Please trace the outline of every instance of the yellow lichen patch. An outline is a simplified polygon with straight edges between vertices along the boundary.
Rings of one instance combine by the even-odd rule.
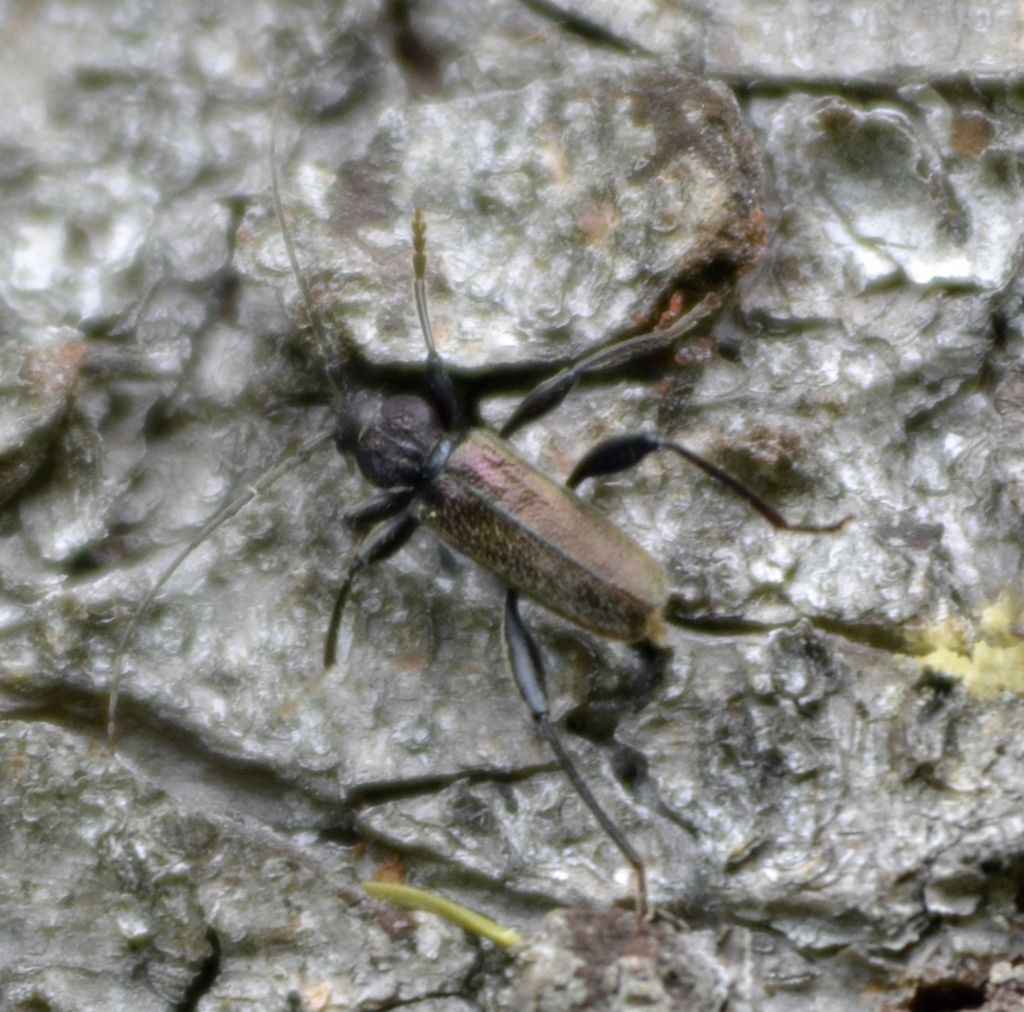
[[[976,630],[972,638],[964,629],[948,619],[918,633],[915,639],[919,645],[920,653],[914,653],[918,663],[962,678],[968,690],[979,695],[990,695],[1006,690],[1024,694],[1024,608],[1009,594],[1004,594],[993,603],[982,608],[978,612]]]

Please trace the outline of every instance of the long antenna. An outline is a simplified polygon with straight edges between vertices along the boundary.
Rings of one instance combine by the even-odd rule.
[[[108,699],[107,738],[112,742],[116,732],[116,717],[126,651],[140,620],[152,604],[163,587],[189,555],[218,528],[232,518],[252,500],[305,460],[319,447],[332,439],[334,434],[328,432],[316,435],[305,442],[295,451],[289,452],[275,465],[265,472],[244,491],[211,516],[161,573],[132,614],[115,651]],[[270,154],[273,206],[291,268],[296,279],[322,362],[330,362],[325,328],[298,260],[290,231],[286,222],[282,200],[277,154],[277,128],[284,92],[279,92],[272,115],[270,138]],[[343,376],[330,369],[326,369],[329,380],[342,397],[346,393]]]
[[[440,412],[445,430],[451,432],[456,428],[458,417],[458,404],[453,383],[445,363],[436,347],[428,310],[426,288],[426,222],[420,209],[416,208],[412,225],[414,252],[413,258],[415,303],[423,337],[427,348],[427,385]]]
[[[277,135],[280,110],[283,103],[283,93],[279,93],[272,115],[270,138],[270,157],[272,181],[272,197],[275,214],[293,274],[296,279],[306,314],[312,328],[320,359],[325,365],[331,361],[325,327],[321,316],[315,305],[308,283],[299,263],[291,233],[286,220],[281,195],[280,177],[277,153]],[[347,392],[343,374],[330,368],[324,368],[330,383],[344,396]]]
[[[332,438],[332,433],[326,432],[310,438],[296,450],[287,452],[278,463],[249,485],[247,489],[211,516],[161,573],[132,614],[116,648],[108,698],[107,723],[107,739],[112,743],[116,733],[116,715],[123,672],[125,653],[139,622],[166,583],[190,554],[216,530],[233,517],[251,501],[311,456],[314,451]]]

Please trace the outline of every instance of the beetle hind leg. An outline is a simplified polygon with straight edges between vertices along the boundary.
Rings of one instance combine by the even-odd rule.
[[[545,683],[546,677],[541,654],[536,642],[523,623],[518,611],[518,594],[513,590],[507,590],[503,626],[503,640],[507,664],[538,728],[555,755],[562,769],[583,801],[635,872],[637,891],[636,899],[638,923],[647,918],[647,889],[645,864],[637,851],[598,801],[577,768],[551,721]]]

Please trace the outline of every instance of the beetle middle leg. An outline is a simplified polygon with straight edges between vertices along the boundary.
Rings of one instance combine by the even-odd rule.
[[[698,467],[715,480],[743,499],[777,529],[800,533],[830,533],[840,530],[852,519],[851,514],[826,524],[794,523],[787,520],[769,503],[737,478],[688,448],[657,433],[632,433],[613,436],[595,445],[577,463],[566,481],[568,487],[575,489],[586,479],[621,472],[637,465],[651,453],[663,450],[672,452]],[[763,632],[775,627],[733,615],[694,615],[687,612],[680,599],[672,595],[661,612],[664,619],[674,625],[719,634]]]
[[[684,446],[656,433],[634,433],[613,436],[596,445],[578,462],[565,483],[575,490],[586,478],[624,471],[636,465],[652,452],[666,450],[674,453],[700,468],[711,477],[745,500],[776,528],[800,533],[830,533],[840,529],[852,518],[848,516],[827,524],[797,524],[789,522],[771,505],[740,480]]]

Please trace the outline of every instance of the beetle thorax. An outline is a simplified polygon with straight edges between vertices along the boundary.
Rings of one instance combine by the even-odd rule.
[[[373,418],[360,430],[355,449],[355,459],[360,470],[369,482],[379,487],[415,486],[427,479],[427,466],[432,452],[445,434],[435,408],[422,398],[411,395],[398,395],[385,400]]]

